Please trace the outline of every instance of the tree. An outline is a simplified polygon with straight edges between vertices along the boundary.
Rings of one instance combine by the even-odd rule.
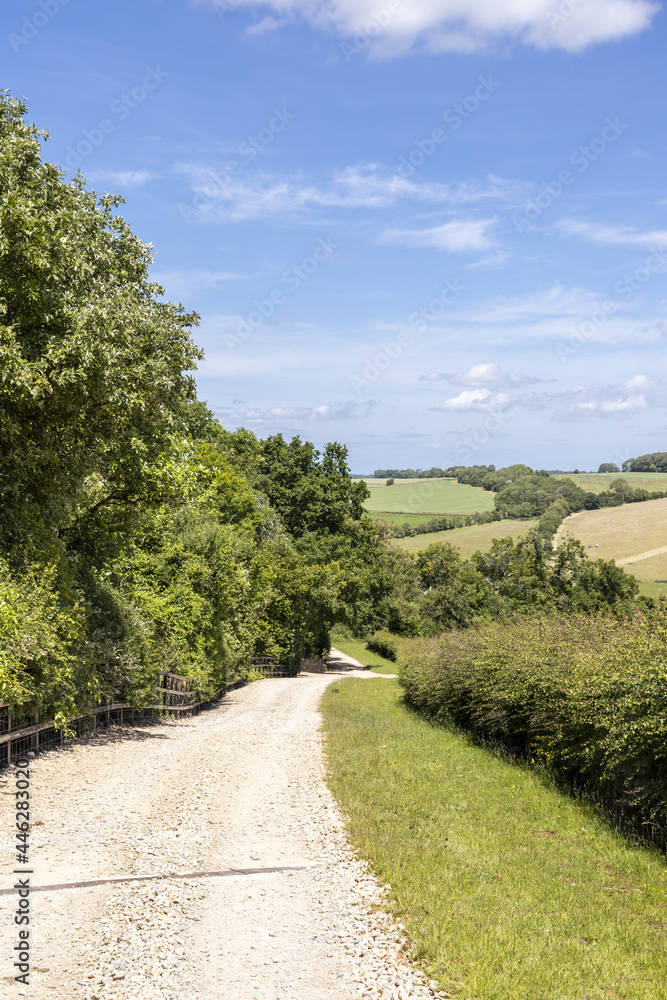
[[[181,404],[196,397],[192,371],[202,354],[189,337],[198,317],[160,299],[163,290],[148,280],[151,247],[141,242],[114,211],[123,199],[87,191],[81,176],[66,184],[61,169],[41,159],[41,142],[47,135],[25,121],[26,106],[0,91],[0,500],[6,526],[16,523],[16,509],[39,508],[39,517],[59,530],[75,517],[83,485],[89,477],[96,476],[96,507],[119,503],[129,509],[143,496],[147,468],[168,449]]]
[[[601,463],[598,469],[598,473],[617,473],[621,471],[618,466],[614,463]]]
[[[364,482],[352,480],[347,462],[347,447],[335,442],[327,444],[322,454],[309,442],[304,442],[297,436],[288,444],[280,433],[262,442],[262,476],[258,484],[265,492],[272,507],[282,516],[286,526],[295,538],[307,532],[336,534],[342,531],[349,520],[358,521],[364,513],[363,502],[370,494]]]

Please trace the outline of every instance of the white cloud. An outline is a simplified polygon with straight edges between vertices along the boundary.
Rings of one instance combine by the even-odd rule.
[[[588,242],[606,246],[617,245],[645,246],[650,248],[667,246],[667,230],[651,230],[642,232],[626,227],[616,227],[595,223],[581,222],[569,219],[563,219],[557,226],[566,236],[576,236]]]
[[[663,408],[666,402],[664,386],[642,373],[618,384],[599,387],[580,387],[563,393],[536,395],[526,398],[522,401],[528,409],[545,409],[561,405],[555,412],[555,419],[561,421],[590,421],[619,418],[650,409]]]
[[[290,426],[298,424],[366,419],[377,404],[375,400],[363,401],[347,401],[332,405],[324,404],[313,407],[297,406],[277,406],[264,409],[250,407],[225,409],[216,411],[223,421],[230,421],[237,424],[252,425]]]
[[[151,280],[165,287],[168,295],[179,294],[192,290],[205,289],[215,289],[225,282],[248,279],[254,276],[247,274],[241,274],[233,272],[213,271],[202,269],[175,269],[177,270],[151,272]]]
[[[485,388],[465,390],[455,397],[449,398],[442,403],[430,409],[440,411],[479,411],[483,412],[503,410],[513,403],[512,397],[504,393],[492,394],[490,390]]]
[[[521,195],[526,186],[518,180],[506,180],[490,174],[484,182],[464,181],[454,185],[431,182],[419,182],[403,177],[389,166],[377,163],[360,163],[337,170],[322,181],[314,181],[301,174],[280,177],[264,171],[242,179],[233,177],[227,172],[216,173],[215,168],[193,163],[181,163],[176,168],[177,173],[188,178],[194,191],[205,198],[202,214],[234,220],[254,219],[284,213],[293,213],[320,208],[386,208],[405,200],[453,206],[491,200],[509,200]]]
[[[436,372],[432,372],[425,376],[420,376],[420,381],[432,381],[443,380],[455,384],[461,384],[469,386],[504,388],[511,388],[548,381],[555,381],[552,379],[546,380],[518,373],[512,373],[504,372],[496,363],[478,363],[459,375],[453,375]]]
[[[430,248],[454,253],[485,249],[493,246],[493,241],[487,232],[496,222],[495,218],[453,220],[433,228],[422,230],[400,230],[396,229],[386,230],[380,235],[380,241],[384,243],[402,244],[414,248]]]
[[[108,183],[117,187],[133,187],[142,185],[154,179],[156,175],[146,170],[138,170],[134,171],[94,171],[87,175],[87,180],[91,183]]]
[[[268,7],[283,18],[301,17],[317,28],[337,33],[360,52],[369,52],[377,56],[399,55],[420,43],[427,51],[473,53],[511,40],[542,49],[559,48],[569,51],[579,51],[592,44],[611,41],[635,34],[647,28],[661,5],[647,0],[571,0],[567,13],[560,13],[558,0],[427,0],[403,0],[394,6],[373,0],[232,0],[233,7]],[[220,0],[194,0],[195,4],[221,8]]]

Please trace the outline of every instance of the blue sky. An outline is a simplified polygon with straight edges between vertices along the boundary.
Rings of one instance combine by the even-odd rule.
[[[112,5],[70,0],[18,0],[2,7],[2,86],[28,100],[31,119],[50,133],[47,158],[84,174],[92,188],[124,195],[123,213],[138,234],[156,248],[153,272],[169,296],[202,314],[195,338],[207,352],[197,374],[201,395],[226,426],[348,444],[354,472],[390,467],[523,462],[536,467],[585,469],[666,447],[664,352],[667,341],[667,105],[664,94],[666,11],[646,0],[383,0],[118,0]]]

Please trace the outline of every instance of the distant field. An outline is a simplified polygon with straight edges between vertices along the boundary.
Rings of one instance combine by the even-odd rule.
[[[511,537],[516,540],[538,524],[537,518],[532,520],[511,520],[467,527],[397,539],[391,542],[405,551],[414,552],[422,551],[432,544],[438,542],[448,542],[458,548],[463,558],[467,559],[477,551],[488,552],[494,538]]]
[[[640,594],[642,595],[655,598],[662,596],[667,596],[667,582],[655,582],[639,581]]]
[[[466,514],[481,511],[489,511],[493,509],[494,494],[478,488],[460,484],[454,480],[444,479],[423,479],[414,481],[400,480],[391,486],[381,485],[371,485],[374,481],[367,481],[372,495],[365,501],[365,508],[370,512],[453,514],[457,513]]]
[[[586,491],[599,493],[607,490],[614,479],[621,478],[626,480],[634,486],[646,489],[650,491],[662,491],[667,490],[667,474],[659,473],[614,473],[608,474],[583,473],[576,475],[557,475],[553,478],[570,478],[579,486]]]
[[[650,581],[667,580],[667,552],[654,554],[639,561],[625,562],[633,557],[667,547],[667,498],[624,506],[583,512],[568,517],[557,533],[557,542],[567,533],[579,539],[585,546],[589,555],[594,558],[614,559],[639,580]]]

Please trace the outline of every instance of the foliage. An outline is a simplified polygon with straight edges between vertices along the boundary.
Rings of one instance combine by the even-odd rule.
[[[374,652],[391,661],[396,661],[397,657],[397,649],[396,644],[387,638],[377,636],[369,639],[366,643],[366,647],[369,651]]]
[[[17,712],[36,707],[61,719],[101,696],[142,705],[151,699],[158,669],[184,674],[207,697],[233,677],[247,676],[252,656],[270,655],[298,670],[301,657],[325,652],[331,626],[339,620],[371,632],[384,622],[386,604],[397,589],[389,563],[377,573],[384,556],[382,533],[363,516],[366,485],[351,481],[345,447],[331,442],[320,454],[310,442],[284,441],[280,435],[261,441],[249,430],[225,430],[196,395],[192,371],[202,354],[189,337],[198,316],[162,300],[162,290],[147,277],[152,254],[117,213],[121,199],[88,191],[81,176],[67,184],[62,170],[42,160],[44,133],[26,123],[26,106],[2,92],[0,104],[0,694]]]
[[[352,480],[347,463],[347,448],[337,443],[327,444],[322,455],[310,442],[303,442],[295,436],[289,444],[279,434],[262,441],[262,487],[272,507],[280,514],[287,528],[293,536],[300,537],[306,532],[335,534],[343,530],[348,520],[358,521],[364,513],[363,502],[369,495],[365,482]]]
[[[598,469],[598,473],[617,473],[621,471],[618,466],[614,463],[601,463]]]
[[[663,601],[655,611],[619,619],[608,615],[535,616],[511,622],[496,622],[417,643],[399,668],[408,703],[437,720],[452,720],[481,738],[498,742],[519,755],[542,762],[572,786],[589,792],[618,820],[663,845],[667,843],[667,663],[665,654],[667,634],[667,605]]]
[[[667,472],[667,453],[658,452],[644,455],[624,461],[622,465],[622,471],[627,472]]]
[[[0,92],[0,504],[13,542],[25,509],[38,508],[42,519],[61,528],[77,515],[78,494],[87,477],[96,477],[96,510],[112,502],[130,507],[151,494],[152,486],[145,480],[153,462],[168,449],[175,411],[180,402],[195,397],[192,370],[201,354],[189,337],[197,316],[158,298],[161,290],[147,278],[152,252],[113,211],[122,199],[87,192],[80,177],[67,185],[59,168],[41,160],[40,141],[45,134],[24,122],[26,106]]]
[[[445,542],[436,542],[417,555],[416,564],[420,586],[423,592],[423,615],[443,628],[468,627],[483,618],[495,618],[549,608],[556,611],[589,610],[605,607],[629,608],[639,589],[635,579],[611,562],[588,560],[582,544],[570,537],[554,551],[552,543],[533,530],[516,542],[510,537],[494,539],[490,551],[476,554],[468,561],[464,561],[455,547]]]

